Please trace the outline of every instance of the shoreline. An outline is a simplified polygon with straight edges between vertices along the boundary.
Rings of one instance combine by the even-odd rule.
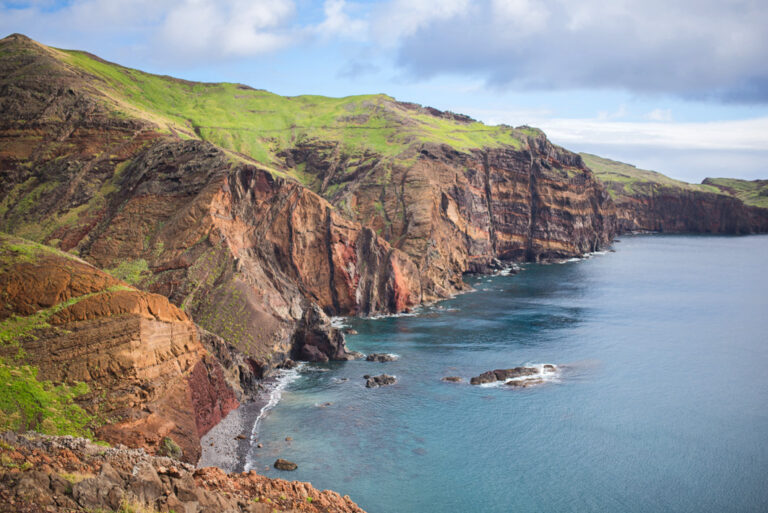
[[[273,390],[265,390],[260,392],[255,400],[241,405],[231,412],[207,433],[201,437],[201,455],[196,468],[217,467],[229,473],[237,473],[245,471],[246,458],[252,444],[252,431],[261,412],[268,403]],[[238,438],[241,434],[245,438]]]
[[[261,390],[253,401],[242,404],[231,412],[207,433],[201,437],[201,455],[197,463],[197,468],[212,467],[217,467],[229,473],[236,472],[244,472],[251,470],[247,461],[247,456],[254,444],[258,443],[258,427],[261,421],[278,403],[286,386],[299,377],[303,364],[299,364],[295,369],[281,371],[275,375],[264,380],[260,386]]]

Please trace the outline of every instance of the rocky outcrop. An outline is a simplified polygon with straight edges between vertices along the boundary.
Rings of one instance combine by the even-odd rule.
[[[288,471],[292,471],[298,468],[297,464],[280,458],[275,461],[273,467],[279,470]]]
[[[388,362],[395,361],[399,358],[395,355],[387,353],[371,353],[366,356],[366,361],[373,362]]]
[[[546,375],[554,375],[557,371],[557,367],[550,364],[546,364],[540,367],[517,367],[509,369],[499,369],[485,372],[470,379],[470,385],[479,385],[493,383],[500,381],[512,386],[527,386],[533,384],[544,383],[542,377]]]
[[[377,388],[383,386],[391,385],[395,384],[397,380],[395,376],[383,374],[376,376],[371,376],[367,375],[363,377],[366,379],[366,388]]]
[[[0,444],[0,455],[4,464],[0,471],[0,503],[4,512],[23,513],[36,513],[40,511],[84,512],[103,511],[213,512],[272,513],[276,511],[339,513],[365,513],[348,496],[342,497],[334,492],[317,490],[308,483],[266,478],[255,473],[227,474],[219,469],[210,467],[197,470],[192,466],[170,458],[151,456],[142,450],[128,449],[123,447],[107,448],[79,438],[6,433]]]
[[[106,422],[96,429],[102,439],[157,451],[163,437],[170,437],[181,447],[185,460],[195,462],[200,455],[199,438],[237,405],[238,401],[217,360],[209,356],[200,342],[197,329],[188,316],[162,296],[135,289],[77,258],[15,238],[0,235],[0,324],[4,333],[14,333],[13,337],[0,346],[0,357],[20,359],[39,368],[38,379],[69,383],[84,382],[90,386],[90,393],[79,399],[81,406]]]

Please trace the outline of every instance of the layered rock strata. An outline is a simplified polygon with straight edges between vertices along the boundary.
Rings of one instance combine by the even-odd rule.
[[[187,315],[162,296],[135,289],[79,259],[22,240],[0,235],[0,324],[4,332],[15,335],[0,345],[0,355],[9,361],[21,361],[39,368],[38,379],[69,383],[86,382],[91,392],[78,400],[82,406],[105,423],[96,427],[98,436],[108,441],[119,442],[156,451],[164,437],[170,437],[182,448],[184,460],[196,462],[200,453],[199,438],[239,404],[236,391],[228,383],[220,364],[207,353],[200,341],[197,328]]]

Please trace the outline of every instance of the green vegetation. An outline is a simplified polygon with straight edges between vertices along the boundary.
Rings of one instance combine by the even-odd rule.
[[[82,436],[92,438],[91,428],[97,424],[97,419],[86,412],[73,402],[75,398],[89,392],[88,386],[83,382],[72,386],[64,384],[55,385],[48,381],[37,381],[37,368],[26,365],[15,366],[0,359],[0,430],[12,430],[19,431],[34,430],[45,434]]]
[[[737,197],[747,205],[768,208],[768,180],[755,180],[751,181],[729,178],[708,178],[702,183],[716,188],[726,194]]]
[[[122,290],[133,290],[123,285],[116,285],[103,290],[74,297],[47,308],[41,309],[28,316],[11,315],[0,322],[0,345],[12,345],[19,348],[19,357],[23,357],[23,350],[21,342],[26,338],[35,338],[35,331],[53,328],[48,322],[52,316],[66,308],[92,296]],[[71,255],[50,247],[37,243],[0,234],[0,271],[7,269],[16,264],[25,263],[33,263],[43,256],[48,255],[54,255],[75,261],[80,261]]]
[[[277,167],[281,161],[276,156],[281,150],[311,141],[337,143],[339,151],[347,155],[361,155],[372,152],[386,158],[396,159],[415,143],[430,142],[448,145],[460,151],[476,148],[508,145],[520,148],[529,135],[539,136],[542,132],[526,127],[523,131],[506,126],[489,126],[473,121],[462,121],[435,116],[412,105],[400,103],[383,94],[334,98],[312,95],[286,97],[234,83],[198,83],[145,73],[104,61],[80,51],[61,51],[63,58],[67,63],[100,78],[92,83],[109,97],[115,111],[151,121],[165,130],[184,137],[205,139],[231,151],[250,157],[268,167]],[[308,178],[297,173],[296,178],[303,182]]]
[[[164,437],[161,441],[159,451],[159,455],[170,457],[176,459],[180,459],[184,455],[182,450],[175,441],[168,437]]]
[[[116,278],[126,282],[132,285],[136,285],[143,279],[147,277],[151,274],[146,260],[142,259],[138,259],[130,261],[121,261],[116,268],[104,270]]]
[[[716,193],[722,192],[715,187],[708,185],[691,184],[670,178],[658,172],[639,169],[632,165],[604,158],[586,153],[580,153],[585,163],[606,186],[611,196],[624,195],[633,195],[644,196],[651,195],[664,188],[671,189]]]

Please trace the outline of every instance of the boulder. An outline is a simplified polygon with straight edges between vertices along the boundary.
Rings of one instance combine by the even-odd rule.
[[[380,375],[366,378],[366,388],[374,388],[382,386],[391,385],[397,383],[396,377],[385,374]]]
[[[366,356],[366,361],[373,362],[389,362],[397,360],[397,357],[394,355],[386,353],[372,353]]]
[[[293,471],[297,469],[297,464],[280,458],[275,461],[274,466],[277,469],[285,471]]]
[[[447,376],[442,378],[442,381],[449,382],[461,382],[462,380],[462,378],[457,376]]]

